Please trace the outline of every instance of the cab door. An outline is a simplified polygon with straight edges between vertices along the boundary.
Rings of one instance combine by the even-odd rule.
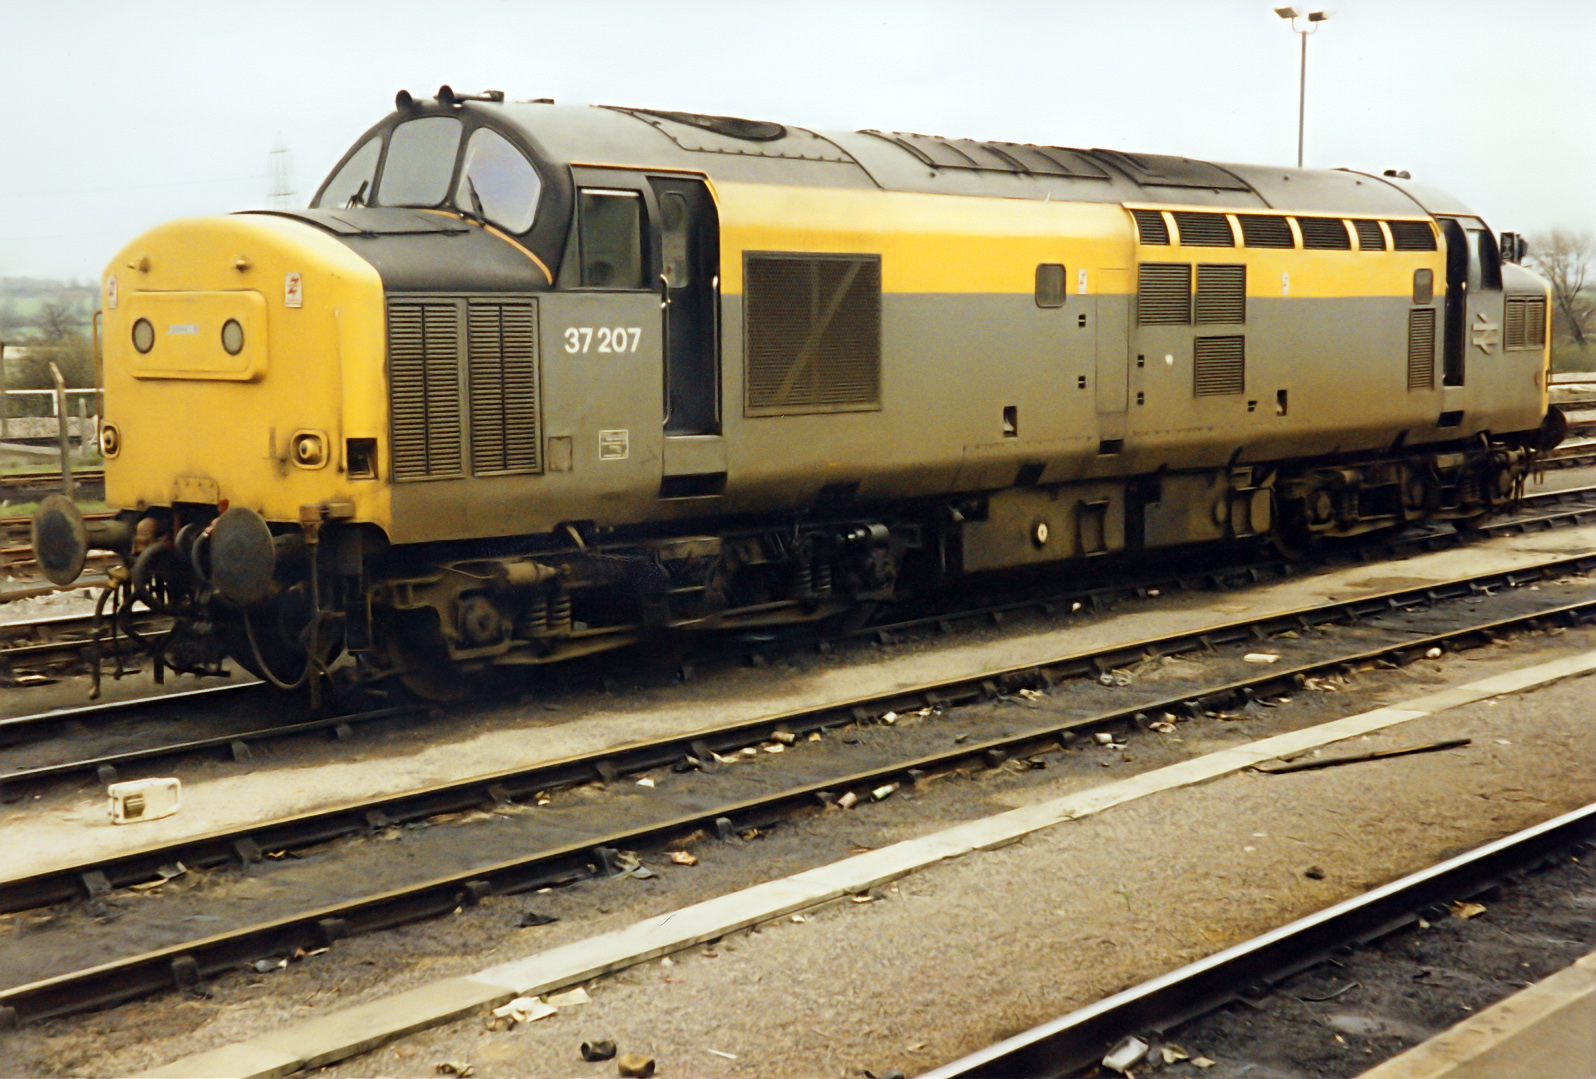
[[[1464,386],[1466,378],[1467,359],[1476,348],[1483,357],[1497,352],[1500,346],[1502,281],[1499,255],[1494,238],[1482,221],[1476,218],[1447,218],[1439,219],[1447,249],[1447,273],[1444,318],[1443,360],[1443,386]]]
[[[667,436],[704,436],[720,434],[720,373],[718,311],[718,224],[714,204],[703,181],[678,177],[650,177],[658,212],[659,284],[662,292],[665,342],[664,354],[663,425]]]

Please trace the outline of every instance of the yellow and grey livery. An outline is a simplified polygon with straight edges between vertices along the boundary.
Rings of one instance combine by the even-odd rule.
[[[1546,406],[1547,287],[1516,264],[1523,248],[1446,195],[1393,176],[1207,163],[1180,158],[874,132],[832,133],[718,116],[459,97],[445,88],[433,102],[409,98],[355,144],[308,209],[173,222],[140,236],[116,256],[105,276],[106,487],[123,520],[94,539],[127,550],[131,594],[158,595],[182,617],[163,662],[202,671],[225,653],[287,685],[313,682],[346,650],[359,677],[400,675],[425,692],[443,692],[461,668],[544,662],[636,640],[652,630],[806,620],[989,569],[1249,535],[1296,542],[1431,519],[1474,520],[1515,497],[1537,450],[1559,437]],[[66,577],[88,539],[73,521],[43,517],[40,558]]]

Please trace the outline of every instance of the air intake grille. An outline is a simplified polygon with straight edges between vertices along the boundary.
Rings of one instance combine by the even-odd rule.
[[[1195,309],[1195,320],[1198,325],[1244,323],[1246,307],[1246,265],[1209,265],[1199,264],[1197,268],[1197,285]]]
[[[1245,381],[1244,336],[1199,337],[1194,340],[1194,395],[1198,397],[1243,394]]]
[[[389,363],[393,476],[397,481],[461,476],[463,470],[460,374],[460,317],[455,301],[390,303],[388,314]]]
[[[1434,389],[1436,311],[1432,308],[1410,309],[1408,335],[1408,389]]]
[[[1139,265],[1137,320],[1140,325],[1190,324],[1191,319],[1191,268],[1190,264],[1144,263]]]
[[[1378,221],[1363,219],[1354,219],[1352,223],[1359,239],[1360,249],[1366,251],[1377,250],[1382,251],[1386,249],[1385,238]]]
[[[538,376],[535,309],[531,301],[472,301],[468,305],[468,381],[472,472],[477,475],[535,471],[539,469]]]
[[[1152,210],[1130,210],[1136,221],[1141,245],[1167,245],[1171,242],[1168,229],[1161,212]]]
[[[774,254],[745,256],[746,410],[750,416],[877,409],[881,398],[880,341],[881,303],[881,269],[879,255],[800,255]]]
[[[1303,237],[1303,241],[1305,249],[1338,250],[1351,250],[1351,241],[1342,219],[1327,218],[1299,217],[1297,221]]]
[[[1173,215],[1179,232],[1180,243],[1184,246],[1204,246],[1227,247],[1234,246],[1234,238],[1227,218],[1221,214],[1174,211]]]
[[[1283,217],[1245,214],[1238,216],[1246,246],[1250,247],[1291,249],[1295,247],[1295,241],[1287,219]]]
[[[1393,249],[1397,251],[1432,251],[1437,249],[1434,232],[1430,224],[1424,221],[1387,221],[1393,240]]]
[[[1538,296],[1511,296],[1506,299],[1504,326],[1504,350],[1525,350],[1543,348],[1545,341],[1546,299]]]

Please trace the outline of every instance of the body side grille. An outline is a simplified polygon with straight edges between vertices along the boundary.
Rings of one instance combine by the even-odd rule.
[[[1351,222],[1359,238],[1360,249],[1365,251],[1376,250],[1382,251],[1386,249],[1385,238],[1378,221],[1366,219],[1356,219]]]
[[[1191,265],[1181,263],[1141,263],[1138,268],[1137,322],[1141,325],[1189,324],[1191,320]]]
[[[1139,235],[1139,242],[1144,245],[1168,245],[1170,241],[1168,228],[1161,212],[1154,210],[1130,210],[1136,222]]]
[[[472,471],[476,475],[539,471],[538,375],[535,308],[531,301],[471,300],[468,306],[468,390],[470,406]]]
[[[1197,283],[1195,307],[1195,322],[1199,325],[1245,323],[1246,301],[1246,266],[1242,264],[1199,264],[1197,268]]]
[[[1172,213],[1178,229],[1180,243],[1184,246],[1203,246],[1226,247],[1234,246],[1234,237],[1228,220],[1224,214],[1177,211]]]
[[[1393,238],[1393,251],[1435,251],[1437,247],[1434,231],[1428,222],[1399,220],[1386,222]]]
[[[881,317],[881,267],[879,255],[747,254],[745,258],[746,410],[751,416],[872,409],[881,407],[880,329]]]
[[[391,302],[388,313],[390,400],[393,475],[396,480],[437,478],[462,475],[462,423],[459,376],[460,366],[460,331],[458,306],[455,301]]]
[[[1546,299],[1540,296],[1509,296],[1505,303],[1503,339],[1504,350],[1524,350],[1542,348],[1545,343],[1545,329]]]
[[[1435,309],[1431,308],[1410,309],[1408,333],[1408,360],[1407,383],[1409,389],[1434,389],[1435,348]]]
[[[1306,217],[1298,217],[1297,221],[1302,234],[1304,249],[1335,250],[1351,250],[1351,242],[1344,221],[1338,218]]]
[[[1277,216],[1241,214],[1238,219],[1242,229],[1245,245],[1251,247],[1291,249],[1295,247],[1295,240],[1286,218]]]
[[[1240,395],[1244,392],[1245,381],[1244,336],[1237,335],[1218,337],[1197,337],[1194,342],[1194,396]]]

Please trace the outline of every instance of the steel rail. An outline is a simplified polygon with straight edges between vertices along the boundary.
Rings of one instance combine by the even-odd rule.
[[[327,945],[340,938],[431,917],[495,894],[510,894],[615,868],[617,847],[647,847],[707,826],[720,833],[770,823],[793,809],[832,800],[841,792],[868,792],[886,781],[918,779],[972,762],[993,766],[1011,757],[1069,746],[1082,731],[1135,730],[1151,714],[1228,706],[1297,687],[1308,677],[1385,660],[1408,661],[1434,648],[1457,648],[1534,624],[1596,622],[1596,599],[1496,619],[1364,649],[1083,717],[1064,718],[1029,729],[859,771],[571,841],[504,861],[147,952],[0,991],[0,1016],[30,1021],[101,1007],[171,988],[194,988],[205,978],[266,955]],[[505,803],[542,790],[676,763],[688,754],[707,762],[718,747],[729,749],[783,730],[796,734],[876,718],[883,709],[964,703],[1030,687],[1047,687],[1059,677],[1096,668],[1095,660],[1074,656],[976,674],[841,704],[796,711],[474,779],[225,832],[0,883],[0,909],[13,910],[108,892],[113,884],[151,879],[159,866],[180,859],[192,868],[259,859],[262,851],[311,843],[462,808]],[[1188,636],[1182,652],[1207,646],[1213,633]],[[1279,621],[1294,628],[1316,623],[1286,615]],[[1381,602],[1368,613],[1398,608]]]
[[[921,1075],[919,1079],[996,1079],[1009,1076],[1066,1077],[1097,1062],[1126,1035],[1166,1032],[1195,1017],[1242,998],[1244,989],[1276,983],[1321,961],[1338,947],[1375,940],[1415,920],[1425,909],[1479,893],[1491,885],[1542,860],[1596,838],[1596,803],[1468,852],[1348,900],[1126,990]]]
[[[353,736],[353,725],[417,714],[428,710],[428,705],[410,704],[335,716],[319,717],[311,720],[178,742],[0,773],[0,797],[17,788],[45,780],[95,771],[103,783],[115,782],[119,769],[128,765],[226,748],[236,762],[248,759],[250,745],[320,731],[330,731],[341,741]]]

